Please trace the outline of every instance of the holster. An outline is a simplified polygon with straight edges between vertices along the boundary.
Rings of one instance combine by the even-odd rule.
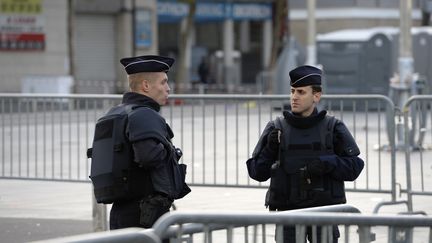
[[[151,228],[157,219],[164,214],[169,211],[170,208],[172,204],[173,200],[161,195],[151,195],[140,201],[140,224],[145,228]]]

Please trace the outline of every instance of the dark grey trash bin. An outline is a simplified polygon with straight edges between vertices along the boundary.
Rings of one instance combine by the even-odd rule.
[[[358,29],[344,30],[323,34],[317,36],[317,57],[318,63],[322,65],[326,75],[325,92],[329,94],[379,94],[388,95],[389,79],[392,75],[392,63],[393,53],[391,39],[391,33],[397,30],[390,28],[373,28],[371,29]]]
[[[432,70],[431,66],[432,60],[432,27],[417,27],[413,29],[413,39],[412,43],[413,49],[414,67],[414,71],[420,75],[420,78],[426,81],[425,85],[431,92],[432,82]]]

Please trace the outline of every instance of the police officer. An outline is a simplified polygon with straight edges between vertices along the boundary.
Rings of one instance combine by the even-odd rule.
[[[163,214],[168,212],[174,199],[179,199],[191,191],[184,182],[185,165],[179,165],[178,160],[181,155],[181,151],[172,145],[171,140],[174,135],[166,121],[159,113],[161,106],[166,104],[170,90],[168,82],[167,72],[174,63],[174,59],[167,57],[152,55],[120,59],[120,61],[128,75],[130,91],[123,95],[122,104],[126,105],[133,104],[132,109],[128,117],[128,123],[125,130],[133,151],[132,169],[129,176],[129,190],[136,196],[131,199],[115,201],[110,212],[110,229],[117,229],[129,227],[151,227],[156,220]]]
[[[311,207],[346,203],[344,187],[344,181],[353,181],[358,177],[364,166],[363,160],[359,157],[360,151],[354,139],[343,122],[327,114],[325,110],[318,110],[317,105],[322,95],[321,83],[322,71],[317,68],[305,65],[298,67],[289,72],[291,80],[291,109],[283,112],[283,117],[269,122],[265,128],[251,157],[247,162],[249,176],[258,181],[265,181],[271,178],[270,186],[266,198],[266,205],[272,211],[281,211]],[[287,225],[284,229],[284,242],[295,242],[295,228]],[[339,237],[338,227],[333,227],[333,234],[334,243]],[[311,242],[311,228],[308,226],[307,233],[308,238]],[[319,229],[316,243],[321,241]]]

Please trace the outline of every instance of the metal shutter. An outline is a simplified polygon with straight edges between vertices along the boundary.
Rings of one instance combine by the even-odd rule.
[[[81,93],[112,93],[114,90],[114,86],[116,78],[115,41],[115,15],[77,14],[75,18],[74,52],[75,78],[77,84],[76,88],[76,92]]]

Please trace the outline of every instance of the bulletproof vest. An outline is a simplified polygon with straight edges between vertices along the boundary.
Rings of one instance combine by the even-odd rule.
[[[334,155],[333,142],[333,132],[336,120],[334,117],[327,116],[315,126],[305,129],[297,128],[288,124],[285,119],[279,118],[275,120],[275,124],[276,128],[282,130],[281,140],[279,150],[279,160],[272,166],[271,173],[271,181],[267,201],[268,205],[272,208],[279,209],[293,209],[316,206],[320,206],[341,203],[345,201],[343,182],[336,181],[327,175],[319,176],[308,173],[307,165],[321,156],[328,155]]]
[[[92,147],[88,150],[87,155],[91,160],[90,178],[93,184],[95,197],[98,203],[112,203],[115,201],[121,201],[135,198],[151,193],[151,180],[146,171],[136,165],[133,161],[133,151],[132,146],[127,137],[126,130],[128,123],[128,115],[136,105],[126,105],[122,104],[112,108],[96,122],[95,131]]]

